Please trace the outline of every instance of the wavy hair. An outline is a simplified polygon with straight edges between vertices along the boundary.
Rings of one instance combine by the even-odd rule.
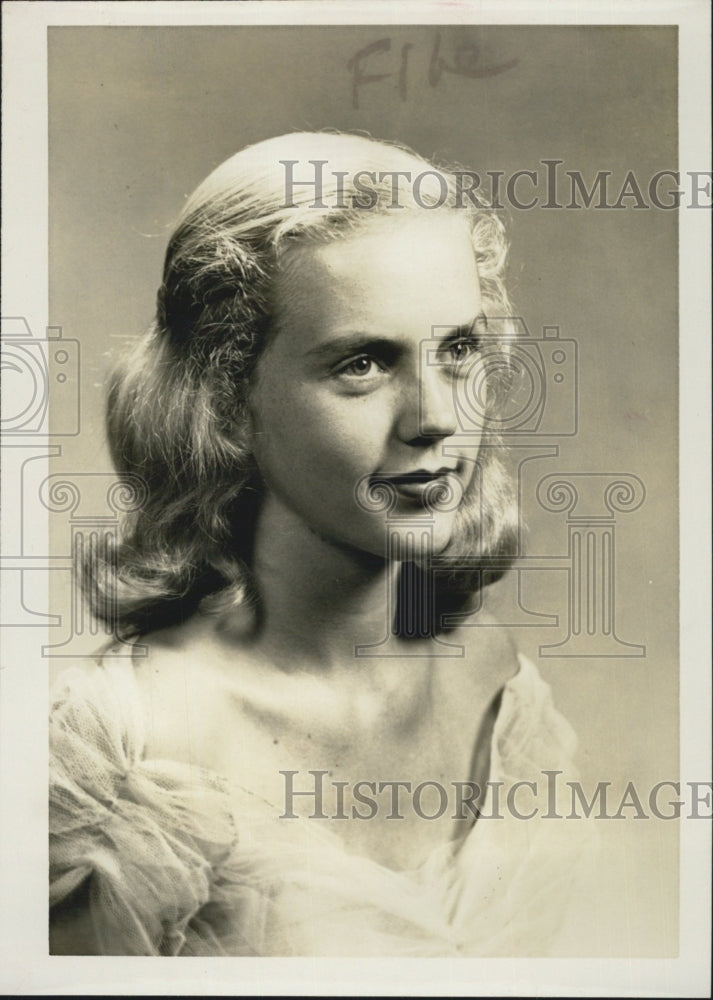
[[[488,323],[506,354],[510,308],[503,281],[507,247],[501,219],[462,192],[457,171],[440,169],[405,147],[350,133],[290,133],[247,147],[216,168],[187,201],[168,244],[155,318],[146,334],[111,377],[106,414],[109,445],[118,476],[127,483],[142,480],[144,497],[138,509],[126,516],[117,541],[106,540],[87,557],[82,574],[83,587],[94,614],[124,638],[186,619],[199,607],[221,607],[259,600],[250,571],[254,523],[261,497],[261,482],[247,439],[247,402],[256,363],[273,326],[273,280],[295,246],[344,239],[377,216],[400,217],[402,209],[456,211],[468,219]],[[483,584],[483,568],[494,555],[500,567],[486,579],[491,583],[515,549],[516,516],[512,489],[499,455],[498,436],[486,430],[471,493],[460,505],[453,539],[439,560],[437,612],[461,607]],[[488,382],[487,409],[492,412],[503,392],[502,366]],[[298,180],[319,173],[320,189]],[[422,175],[416,204],[410,177]],[[364,178],[371,180],[369,197],[364,194]]]

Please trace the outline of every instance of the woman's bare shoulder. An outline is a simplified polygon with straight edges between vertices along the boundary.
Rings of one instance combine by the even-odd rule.
[[[144,714],[147,756],[194,764],[210,769],[216,769],[221,761],[221,730],[234,732],[240,721],[240,700],[234,697],[229,680],[232,668],[239,667],[241,660],[240,652],[234,652],[230,662],[211,619],[197,616],[178,625],[146,634],[138,639],[134,661],[134,674]]]

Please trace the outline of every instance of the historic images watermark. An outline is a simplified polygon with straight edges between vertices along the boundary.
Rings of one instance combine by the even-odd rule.
[[[620,792],[611,781],[598,781],[594,787],[585,788],[579,780],[561,780],[562,770],[541,770],[536,779],[511,782],[488,781],[480,785],[474,781],[396,780],[333,780],[328,769],[311,769],[305,772],[297,770],[279,770],[283,780],[283,799],[280,819],[297,819],[296,800],[308,800],[313,810],[306,818],[321,820],[371,820],[378,817],[390,820],[404,820],[408,813],[428,822],[448,816],[454,820],[481,819],[503,820],[508,817],[523,821],[539,818],[545,820],[579,820],[592,818],[602,820],[647,819],[713,819],[713,786],[712,782],[663,780],[643,790],[630,780]]]
[[[475,207],[493,211],[542,209],[549,210],[642,210],[711,209],[713,205],[713,173],[706,171],[659,170],[648,177],[640,177],[631,169],[621,176],[608,169],[590,170],[568,169],[560,157],[539,160],[537,165],[513,171],[489,170],[481,174],[471,170],[455,169],[449,172],[450,182],[444,171],[429,169],[419,172],[358,170],[351,173],[329,169],[329,159],[280,160],[284,173],[285,208],[296,208],[295,189],[311,189],[314,198],[308,207],[318,209],[375,209],[379,200],[379,190],[390,189],[390,201],[384,203],[386,208],[395,210],[413,207],[429,210],[443,208],[465,209]]]

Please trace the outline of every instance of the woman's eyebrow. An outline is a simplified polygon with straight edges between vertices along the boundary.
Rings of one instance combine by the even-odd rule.
[[[387,350],[393,351],[397,350],[403,346],[398,340],[374,334],[356,332],[332,338],[317,345],[306,352],[306,357],[319,359],[346,355],[352,353],[366,352],[370,351],[375,352]]]
[[[364,332],[357,331],[334,337],[315,346],[306,352],[306,357],[320,359],[362,352],[392,351],[403,349],[405,343],[400,339]],[[472,322],[453,327],[441,327],[435,324],[431,329],[432,337],[424,336],[424,342],[435,339],[446,341],[475,335],[484,336],[487,332],[488,327],[486,315],[481,312]],[[438,335],[434,336],[437,330]]]
[[[471,323],[465,324],[455,327],[445,329],[445,331],[438,339],[449,341],[464,338],[475,335],[480,336],[485,336],[488,331],[488,324],[486,314],[481,312],[475,318]],[[442,328],[434,326],[434,330],[441,330]]]

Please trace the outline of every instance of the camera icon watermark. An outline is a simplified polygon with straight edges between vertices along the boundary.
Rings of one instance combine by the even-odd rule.
[[[4,401],[0,427],[3,436],[71,436],[79,434],[79,371],[80,353],[78,341],[64,338],[60,327],[48,327],[45,338],[35,336],[24,317],[2,317],[1,365]]]
[[[514,334],[506,338],[486,334],[479,339],[477,352],[459,367],[458,376],[452,379],[453,405],[460,433],[468,434],[485,430],[497,431],[504,436],[533,437],[563,437],[576,435],[578,428],[578,346],[576,340],[561,338],[559,326],[543,326],[541,338],[532,336],[522,318],[509,318],[505,321]],[[437,325],[432,328],[432,337],[422,342],[422,365],[443,366],[443,338]],[[421,419],[422,433],[427,434],[427,422]],[[420,414],[424,414],[425,402],[422,398]],[[422,388],[428,380],[421,378]]]

